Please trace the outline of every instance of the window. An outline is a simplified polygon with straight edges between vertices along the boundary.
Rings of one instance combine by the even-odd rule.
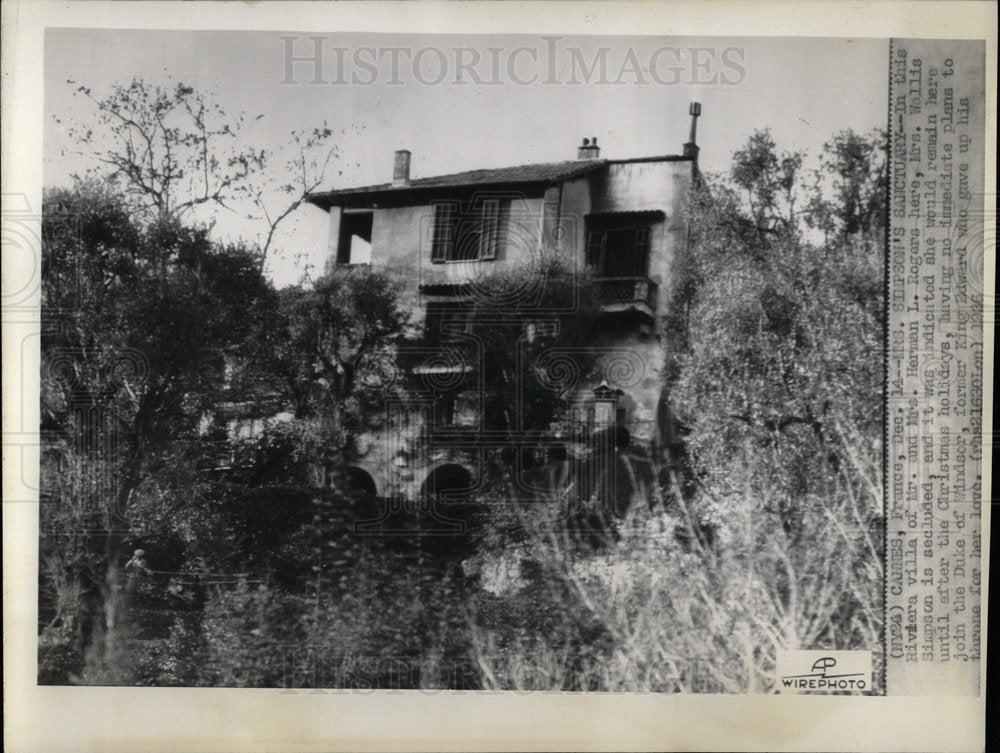
[[[497,246],[499,241],[500,221],[500,201],[495,199],[483,200],[482,207],[479,240],[479,259],[495,259],[497,255]]]
[[[595,229],[589,230],[586,251],[586,263],[601,277],[647,277],[650,240],[650,228],[646,226],[634,227]]]
[[[442,262],[454,258],[454,239],[457,220],[457,212],[454,204],[436,204],[435,209],[432,250],[432,262]]]
[[[336,258],[337,264],[369,264],[371,259],[371,244],[373,221],[373,212],[365,211],[363,212],[344,212],[341,217],[339,237]]]
[[[470,331],[471,325],[471,309],[460,302],[449,302],[434,301],[426,303],[425,316],[425,331],[427,336],[436,339],[455,339],[456,334]]]
[[[463,392],[450,391],[443,392],[436,396],[434,410],[434,425],[440,427],[458,427],[469,428],[475,426],[478,413],[478,407],[474,396]]]
[[[611,278],[646,277],[648,272],[652,228],[665,220],[665,214],[660,210],[640,210],[623,212],[592,214],[587,217],[587,235],[585,251],[586,263],[598,277]]]
[[[431,261],[437,263],[456,261],[475,261],[496,259],[501,245],[509,210],[509,200],[493,199],[478,200],[463,208],[456,202],[435,204]]]
[[[246,440],[258,438],[263,432],[265,423],[265,419],[259,418],[240,418],[232,419],[227,422],[227,432],[231,440]]]

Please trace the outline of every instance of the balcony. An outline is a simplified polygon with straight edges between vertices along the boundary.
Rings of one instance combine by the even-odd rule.
[[[656,314],[657,285],[647,277],[614,277],[594,279],[597,287],[597,299],[603,311],[612,313],[619,312],[636,311],[652,317]]]

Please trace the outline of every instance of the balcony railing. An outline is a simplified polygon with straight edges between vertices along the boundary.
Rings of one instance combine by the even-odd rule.
[[[656,310],[657,285],[647,277],[617,277],[615,278],[600,278],[596,280],[598,301],[603,308],[610,310],[625,310],[631,308],[636,308],[651,314]]]

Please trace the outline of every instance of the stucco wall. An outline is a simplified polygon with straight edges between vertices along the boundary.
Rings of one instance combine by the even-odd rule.
[[[625,394],[619,405],[626,410],[625,423],[634,440],[648,443],[655,436],[657,411],[663,388],[663,370],[665,353],[659,339],[635,335],[610,337],[597,334],[593,347],[606,352],[598,358],[593,374],[580,385],[579,398],[585,397],[604,380],[612,389],[621,389]]]
[[[496,261],[459,261],[436,263],[431,261],[434,208],[429,204],[420,206],[381,208],[375,210],[372,234],[372,265],[390,270],[404,282],[403,304],[412,307],[415,323],[419,324],[423,317],[419,291],[421,285],[468,282],[485,273],[505,266],[529,262],[539,249],[542,238],[544,197],[512,197],[506,242],[499,248]]]
[[[342,208],[334,206],[329,211],[326,264],[327,272],[336,264],[342,214]]]
[[[690,161],[673,160],[650,162],[629,162],[609,165],[606,172],[595,175],[593,213],[662,210],[666,218],[652,229],[649,263],[649,276],[658,286],[657,310],[661,315],[666,309],[673,283],[673,266],[677,253],[686,241],[686,225],[684,221],[684,205],[691,182],[692,166]]]
[[[663,209],[674,204],[678,198],[678,191],[682,197],[691,172],[691,163],[687,161],[662,161],[610,163],[606,170],[595,175],[599,190],[595,193],[593,211],[600,213]]]
[[[556,250],[563,255],[573,264],[582,265],[586,236],[586,216],[592,211],[591,184],[586,175],[576,179],[565,181],[562,185],[549,188],[546,193],[546,230],[545,234],[546,246]]]
[[[375,209],[373,220],[371,263],[373,267],[383,268],[393,273],[404,283],[401,304],[412,311],[415,319],[422,319],[419,291],[421,253],[425,247],[429,261],[430,225],[433,215],[431,207],[418,206]],[[421,232],[428,233],[428,240],[421,242]]]
[[[421,487],[435,468],[445,464],[456,464],[465,467],[477,480],[484,465],[482,450],[439,446],[430,448],[421,438],[425,423],[429,423],[428,409],[415,403],[409,406],[387,404],[386,409],[386,426],[380,430],[367,432],[358,438],[359,457],[351,464],[366,471],[374,480],[378,496],[401,496],[410,500],[419,499]]]

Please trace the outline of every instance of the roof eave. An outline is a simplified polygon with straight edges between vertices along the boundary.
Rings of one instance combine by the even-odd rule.
[[[328,211],[334,206],[342,206],[348,203],[354,203],[358,198],[372,197],[374,204],[379,196],[396,199],[410,195],[416,196],[435,192],[451,190],[473,190],[486,186],[499,189],[509,189],[525,186],[554,186],[569,180],[577,179],[607,165],[611,161],[602,159],[589,161],[590,163],[559,177],[491,182],[424,185],[398,185],[384,184],[353,189],[338,189],[330,191],[306,194],[305,201]]]

